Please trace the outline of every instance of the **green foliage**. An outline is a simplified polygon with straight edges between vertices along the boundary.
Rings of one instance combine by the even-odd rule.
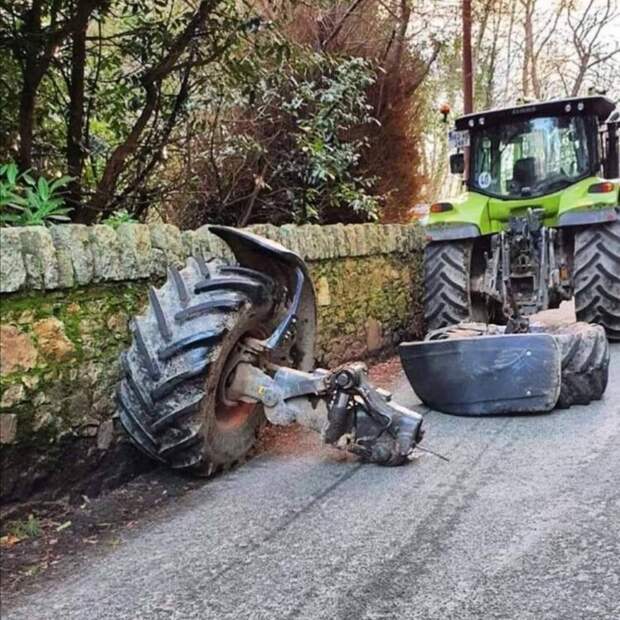
[[[0,217],[5,216],[5,209],[17,209],[21,206],[23,199],[19,194],[18,180],[19,176],[17,166],[12,163],[0,166]]]
[[[214,114],[207,117],[203,127],[205,138],[199,142],[199,165],[194,171],[193,181],[201,188],[201,202],[195,205],[196,218],[187,224],[195,226],[208,221],[220,221],[235,225],[264,221],[275,223],[295,222],[366,221],[376,219],[381,199],[374,191],[375,178],[366,173],[359,164],[368,145],[367,132],[369,126],[379,124],[373,117],[367,94],[375,81],[375,70],[366,59],[318,53],[304,47],[287,45],[275,37],[268,40],[260,54],[234,59],[234,69],[224,72],[214,87],[226,96],[220,99]]]
[[[50,182],[42,176],[35,180],[27,171],[20,174],[14,162],[0,166],[0,226],[17,226],[48,225],[71,221],[68,215],[72,210],[65,206],[65,202],[60,193],[72,178],[64,176]]]
[[[273,94],[275,99],[280,98],[280,93],[289,91],[290,96],[281,101],[282,109],[290,115],[294,129],[292,135],[297,152],[287,161],[283,162],[284,172],[299,180],[302,190],[292,198],[298,221],[320,220],[322,210],[330,208],[350,208],[371,218],[376,218],[379,201],[368,193],[375,179],[365,177],[358,169],[361,152],[369,145],[366,136],[355,138],[347,134],[356,128],[374,121],[371,115],[372,107],[367,103],[366,91],[374,82],[374,74],[368,62],[360,58],[327,61],[315,55],[314,60],[318,68],[322,69],[317,80],[307,78],[298,83],[294,75],[284,76],[291,88],[277,88]]]
[[[120,209],[115,211],[109,216],[102,220],[102,224],[108,225],[115,229],[117,229],[121,224],[128,223],[137,223],[138,221],[132,217],[132,215],[125,209]]]
[[[0,51],[2,62],[2,67],[0,81],[0,161],[9,158],[5,155],[15,149],[15,130],[18,122],[19,106],[19,99],[21,84],[19,66],[7,51],[2,49],[0,42]],[[2,18],[0,15],[0,34],[3,30]]]
[[[163,151],[186,116],[192,99],[211,64],[226,55],[258,26],[249,19],[253,12],[245,3],[234,0],[217,0],[189,3],[184,0],[97,0],[86,2],[41,0],[35,10],[29,2],[16,2],[0,12],[1,48],[7,59],[0,85],[0,161],[15,158],[23,168],[32,168],[45,175],[52,170],[68,170],[76,177],[70,188],[71,200],[84,220],[98,218],[98,212],[106,215],[121,206],[135,213],[143,212],[167,191],[157,175]],[[18,113],[25,96],[35,92],[33,106],[22,105],[22,110],[33,110],[26,115]],[[85,56],[74,54],[73,40],[84,38]],[[105,174],[112,159],[120,154],[121,161],[111,173]],[[81,211],[82,203],[92,208]]]
[[[42,532],[41,521],[32,514],[30,514],[26,520],[17,520],[7,523],[6,528],[7,533],[15,538],[17,541],[30,538],[35,538],[40,536]]]
[[[424,63],[405,36],[408,4],[389,0],[386,11],[374,3],[356,3],[356,10],[343,14],[343,3],[256,3],[245,0],[95,0],[83,3],[72,0],[41,0],[34,11],[31,3],[19,0],[0,13],[0,27],[6,60],[0,85],[0,161],[13,159],[45,178],[62,169],[74,176],[65,197],[81,221],[99,221],[122,207],[133,218],[143,220],[150,210],[185,228],[209,221],[237,225],[252,223],[363,221],[374,219],[403,183],[388,169],[395,155],[391,144],[412,144],[406,115],[412,107],[401,102],[403,91],[411,98],[424,71]],[[18,198],[31,201],[28,212],[20,199],[3,208],[3,226],[65,216],[59,195],[44,197],[45,187],[33,188],[21,177]],[[390,118],[390,110],[404,119],[400,126]],[[411,180],[414,165],[406,164],[405,178]],[[383,159],[376,156],[378,143],[387,152]],[[406,203],[412,192],[400,192],[400,199]],[[105,221],[117,226],[120,220],[114,215]],[[401,159],[412,160],[412,148]],[[28,187],[39,198],[26,196]]]

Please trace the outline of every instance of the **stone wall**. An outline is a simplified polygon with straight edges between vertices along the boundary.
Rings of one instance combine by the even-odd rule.
[[[118,448],[112,420],[115,385],[118,379],[118,353],[128,345],[127,320],[144,306],[148,285],[161,283],[168,264],[182,265],[191,253],[234,260],[224,243],[204,229],[182,232],[172,226],[123,224],[116,230],[107,226],[64,225],[47,229],[43,227],[0,229],[0,439],[2,455],[2,499],[20,498],[54,485],[54,477],[85,479],[104,462],[119,461],[115,476],[123,478],[128,457],[110,452]],[[421,250],[424,240],[416,226],[368,225],[253,227],[249,229],[279,242],[300,254],[307,261],[318,294],[319,334],[316,349],[317,362],[326,366],[391,350],[399,340],[420,333]],[[71,472],[59,470],[59,463],[71,458]]]

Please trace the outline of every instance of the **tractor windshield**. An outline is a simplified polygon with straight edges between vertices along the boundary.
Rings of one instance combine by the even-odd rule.
[[[592,168],[592,145],[588,140],[588,128],[592,119],[585,117],[558,116],[525,119],[497,126],[477,127],[471,136],[472,166],[469,185],[472,189],[503,198],[513,198],[544,195],[560,190],[589,174]]]

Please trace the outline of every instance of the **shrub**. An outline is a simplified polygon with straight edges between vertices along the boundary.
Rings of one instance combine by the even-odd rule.
[[[137,220],[133,218],[131,214],[125,209],[120,209],[115,211],[109,216],[102,220],[102,224],[108,225],[115,229],[119,227],[122,223],[137,223]]]
[[[68,215],[72,210],[66,207],[61,192],[72,178],[64,176],[50,182],[42,176],[35,180],[27,171],[20,174],[14,162],[0,166],[0,226],[15,226],[48,225],[71,221]]]
[[[267,221],[277,224],[288,222],[368,221],[376,218],[381,198],[373,194],[375,178],[363,174],[358,165],[368,144],[364,127],[375,122],[366,94],[376,78],[371,63],[361,58],[337,57],[298,47],[274,64],[272,58],[249,60],[245,70],[218,90],[228,94],[214,113],[205,112],[201,125],[196,127],[194,161],[190,176],[192,181],[185,196],[177,196],[167,210],[168,217],[184,227],[216,221],[239,226]],[[178,210],[178,203],[188,204],[181,214]],[[170,183],[180,187],[181,179]]]

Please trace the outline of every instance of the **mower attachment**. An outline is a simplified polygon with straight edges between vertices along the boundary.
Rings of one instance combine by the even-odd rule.
[[[561,384],[561,353],[559,345],[550,334],[504,334],[503,335],[403,343],[400,347],[401,361],[408,379],[419,398],[429,407],[447,413],[459,415],[494,415],[510,413],[531,413],[549,411],[554,408],[559,396]]]

